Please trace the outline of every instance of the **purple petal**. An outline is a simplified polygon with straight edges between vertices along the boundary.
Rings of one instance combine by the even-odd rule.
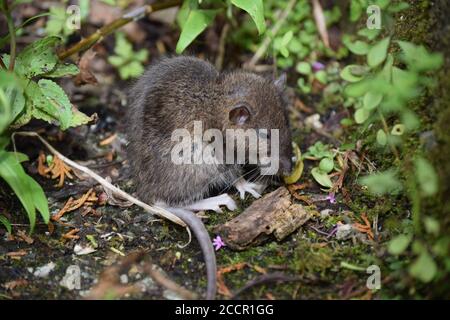
[[[320,62],[317,61],[313,63],[312,66],[312,67],[315,72],[325,69],[325,65]]]

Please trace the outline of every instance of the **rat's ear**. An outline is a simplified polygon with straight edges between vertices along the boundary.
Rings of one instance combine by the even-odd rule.
[[[285,90],[286,86],[287,78],[286,73],[282,73],[279,78],[277,78],[274,82],[274,84],[277,88],[279,90],[282,92]]]
[[[250,117],[250,112],[248,108],[244,105],[238,105],[238,106],[232,109],[229,113],[229,121],[237,125],[242,125],[246,123]]]

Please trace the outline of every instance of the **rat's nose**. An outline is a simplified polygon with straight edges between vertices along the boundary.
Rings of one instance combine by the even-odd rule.
[[[280,171],[283,176],[288,176],[291,174],[292,170],[292,163],[291,159],[285,158],[281,158],[280,161]]]

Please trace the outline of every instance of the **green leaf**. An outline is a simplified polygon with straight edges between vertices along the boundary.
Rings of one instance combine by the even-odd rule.
[[[108,57],[108,62],[114,66],[117,67],[119,67],[126,63],[127,59],[123,57],[113,55],[115,56],[112,56]]]
[[[216,14],[217,14],[217,10],[192,10],[183,26],[181,34],[176,47],[176,52],[179,54],[183,52],[193,41],[200,33],[204,31],[209,24],[213,21]]]
[[[381,102],[383,98],[383,94],[376,92],[370,91],[365,94],[363,102],[363,105],[366,110],[372,110],[376,108]]]
[[[311,170],[311,173],[315,180],[321,185],[328,188],[331,188],[333,184],[330,178],[327,173],[321,170],[317,167],[316,167]]]
[[[75,127],[86,124],[92,121],[96,118],[96,114],[94,114],[91,116],[90,117],[83,113],[78,110],[77,108],[73,107],[72,108],[72,116],[70,122],[69,127]]]
[[[50,80],[45,79],[41,79],[38,83],[39,87],[41,88],[42,92],[47,99],[49,103],[55,107],[57,111],[57,118],[59,122],[60,126],[62,130],[66,130],[70,125],[72,104],[62,88],[54,82]]]
[[[425,283],[431,282],[434,278],[437,272],[437,267],[435,262],[429,253],[425,249],[416,260],[415,262],[410,265],[409,272],[412,276],[416,278]]]
[[[357,65],[348,65],[341,71],[340,75],[343,80],[347,81],[352,83],[361,81],[364,77],[364,72],[365,74],[366,70],[363,66]]]
[[[388,245],[388,252],[393,255],[399,255],[403,253],[406,250],[410,243],[412,239],[411,235],[405,235],[401,234],[403,235],[399,235],[391,240],[390,241]]]
[[[38,40],[27,46],[17,57],[17,62],[20,67],[17,71],[28,78],[48,73],[53,70],[57,62],[59,61],[55,51],[56,46],[60,43],[60,38],[55,36],[50,36],[39,40]]]
[[[119,73],[122,79],[126,79],[139,76],[144,72],[144,68],[140,62],[136,61],[131,61],[131,62],[119,68]]]
[[[4,179],[12,189],[16,195],[19,199],[26,211],[29,219],[30,225],[30,233],[34,229],[35,223],[36,213],[36,209],[34,205],[32,196],[30,188],[28,184],[29,180],[29,176],[26,174],[21,165],[17,160],[13,152],[0,151],[0,177]]]
[[[359,181],[360,184],[366,186],[371,193],[380,196],[388,193],[393,194],[398,192],[402,187],[402,185],[398,179],[396,173],[392,170],[374,174],[360,178]]]
[[[385,146],[387,143],[387,136],[383,129],[379,129],[377,133],[376,139],[378,144],[382,146]]]
[[[183,29],[184,25],[187,20],[189,16],[190,11],[193,9],[197,9],[198,7],[198,1],[196,0],[184,0],[182,5],[179,10],[177,14],[176,20],[181,29]]]
[[[124,33],[122,32],[118,32],[115,37],[116,43],[115,42],[114,52],[118,55],[125,58],[131,58],[133,55],[133,49],[132,45],[126,38]]]
[[[438,177],[436,172],[433,166],[426,159],[422,157],[417,157],[414,162],[415,166],[415,172],[418,183],[420,188],[422,192],[425,196],[432,196],[436,194],[438,190]]]
[[[312,69],[310,64],[306,62],[299,62],[296,67],[296,71],[300,73],[301,74],[308,75],[312,73]]]
[[[0,224],[2,224],[6,229],[9,234],[13,233],[12,232],[12,228],[11,225],[9,221],[5,216],[1,215],[0,216]]]
[[[436,236],[439,234],[440,228],[440,224],[438,220],[432,217],[427,216],[425,217],[424,218],[424,222],[425,230],[430,234],[432,234]]]
[[[350,4],[350,21],[352,22],[354,22],[358,21],[362,14],[363,10],[363,8],[359,0],[352,0]]]
[[[366,55],[369,51],[369,45],[365,42],[358,40],[354,42],[347,41],[349,42],[344,43],[349,50],[353,53],[357,55]]]
[[[6,95],[2,88],[0,88],[0,133],[4,133],[3,132],[9,125],[12,119],[12,115],[11,106],[9,102],[9,100]]]
[[[231,3],[236,6],[247,12],[251,17],[255,23],[259,33],[260,34],[264,33],[266,26],[264,18],[264,6],[262,0],[231,0]]]
[[[361,124],[365,122],[370,116],[371,112],[363,108],[359,108],[361,109],[356,110],[354,116],[355,121],[357,124]]]
[[[324,172],[326,173],[330,173],[333,170],[334,166],[334,162],[332,159],[328,158],[324,158],[320,161],[319,165],[319,169]]]
[[[309,147],[307,152],[304,156],[311,156],[318,159],[321,159],[325,157],[332,159],[334,158],[333,152],[330,150],[330,146],[328,145],[324,145],[320,140],[313,145]]]
[[[389,46],[390,42],[390,37],[386,37],[388,38],[383,39],[373,46],[369,51],[367,57],[368,65],[373,68],[374,68],[381,64],[386,59]]]
[[[358,35],[359,35],[366,38],[370,41],[374,40],[379,34],[380,33],[380,29],[371,29],[365,28],[358,31]]]
[[[429,53],[423,45],[417,46],[409,42],[402,41],[398,41],[398,43],[401,48],[403,52],[402,59],[411,69],[419,71],[429,71],[436,70],[442,66],[443,62],[443,55],[439,53]]]
[[[285,33],[281,39],[281,46],[285,47],[286,46],[287,46],[293,37],[293,31],[291,30],[286,33]]]
[[[398,3],[394,3],[389,6],[387,10],[391,13],[397,13],[405,10],[409,8],[410,7],[408,3],[404,2],[400,2]]]
[[[33,203],[36,208],[40,213],[45,223],[48,224],[50,216],[48,205],[48,202],[44,192],[42,188],[32,177],[28,176],[27,183],[28,183],[32,198]]]
[[[370,90],[370,82],[365,80],[359,81],[360,82],[350,84],[345,87],[344,92],[348,97],[358,98],[363,96],[363,95]]]
[[[315,73],[314,76],[319,82],[323,84],[327,84],[328,80],[328,76],[325,70],[320,70]]]
[[[54,69],[48,73],[41,75],[44,77],[53,78],[57,78],[67,76],[72,76],[76,75],[80,72],[78,67],[74,64],[66,63],[57,63]]]

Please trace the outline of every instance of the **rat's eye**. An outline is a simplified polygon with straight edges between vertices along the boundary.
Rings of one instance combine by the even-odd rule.
[[[246,123],[250,118],[250,112],[248,108],[244,104],[240,104],[229,112],[229,120],[233,123],[237,125],[242,125]]]

